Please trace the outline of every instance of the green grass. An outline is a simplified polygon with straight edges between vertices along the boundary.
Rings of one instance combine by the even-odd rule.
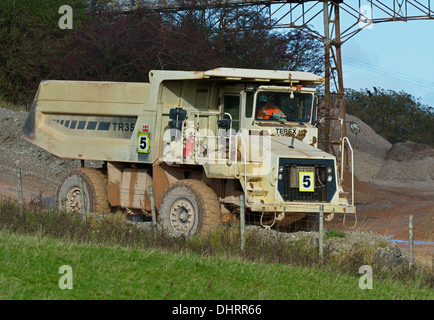
[[[341,231],[329,230],[330,231],[326,231],[324,235],[326,239],[335,237],[344,238],[345,238],[345,233]]]
[[[374,272],[373,290],[361,290],[358,285],[360,275],[349,276],[312,269],[276,264],[262,264],[245,262],[240,260],[201,256],[194,254],[165,253],[155,249],[135,249],[123,247],[107,247],[76,243],[38,235],[27,235],[17,234],[7,230],[0,230],[0,299],[193,299],[217,299],[221,300],[242,299],[386,299],[434,299],[434,291],[428,288],[421,288],[416,285],[406,285],[396,281],[376,281]],[[59,269],[63,265],[72,266],[73,276],[73,289],[60,289],[58,283],[60,278]]]

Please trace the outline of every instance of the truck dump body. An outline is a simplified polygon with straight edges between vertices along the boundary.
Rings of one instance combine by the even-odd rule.
[[[69,81],[43,81],[40,85],[32,106],[31,113],[23,129],[23,138],[62,158],[88,159],[108,161],[112,160],[121,161],[139,161],[150,162],[152,154],[140,154],[133,152],[135,139],[131,139],[136,129],[136,122],[145,118],[149,125],[155,123],[155,111],[150,111],[147,105],[150,83],[125,83],[103,82]]]
[[[311,73],[286,71],[221,68],[201,72],[185,71],[150,71],[150,83],[101,82],[79,81],[42,81],[35,96],[30,115],[23,130],[23,138],[61,158],[130,162],[153,163],[159,156],[160,135],[169,121],[168,114],[170,108],[181,107],[191,111],[218,111],[218,97],[201,99],[205,101],[200,103],[200,81],[223,82],[227,81],[266,82],[300,84],[320,84],[324,79]],[[137,152],[137,135],[142,132],[149,132],[149,145],[145,153]],[[194,87],[194,91],[189,87]]]

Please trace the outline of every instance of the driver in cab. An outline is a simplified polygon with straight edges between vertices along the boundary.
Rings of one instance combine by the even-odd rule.
[[[285,117],[285,115],[281,110],[279,107],[274,104],[274,98],[272,95],[267,101],[265,105],[261,108],[259,110],[257,114],[257,119],[260,120],[269,120],[273,115],[275,112],[278,116]]]

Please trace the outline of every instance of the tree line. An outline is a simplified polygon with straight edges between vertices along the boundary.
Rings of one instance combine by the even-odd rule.
[[[423,105],[418,99],[407,93],[402,91],[398,92],[374,87],[372,90],[368,89],[355,90],[346,88],[345,95],[346,112],[357,117],[362,120],[380,135],[392,144],[399,142],[411,141],[430,145],[434,147],[434,108],[427,105]]]
[[[283,33],[270,29],[264,15],[251,8],[239,8],[220,6],[218,14],[205,16],[205,11],[193,8],[175,12],[158,13],[146,8],[135,9],[127,12],[122,8],[112,11],[104,1],[45,0],[2,0],[0,6],[0,99],[14,103],[27,103],[34,95],[41,80],[52,79],[111,81],[147,81],[149,71],[153,69],[178,70],[206,70],[218,67],[229,67],[271,69],[287,69],[323,73],[323,47],[318,41],[297,30]],[[73,9],[73,30],[63,30],[59,28],[59,8],[63,5],[70,5]],[[238,29],[233,28],[236,22]]]
[[[148,72],[153,69],[198,71],[222,67],[295,70],[324,74],[324,49],[321,43],[306,34],[296,30],[282,32],[270,29],[266,16],[251,7],[214,6],[214,15],[204,10],[189,8],[188,2],[184,11],[155,12],[147,8],[136,9],[136,1],[129,1],[133,10],[125,12],[125,7],[114,7],[113,12],[106,1],[62,0],[0,0],[0,100],[18,104],[27,104],[34,96],[41,80],[52,79],[140,82],[148,81]],[[408,93],[382,89],[358,90],[346,89],[346,109],[348,113],[356,116],[368,124],[379,134],[392,143],[409,140],[433,145],[433,108],[422,104]],[[69,4],[73,9],[73,30],[63,30],[59,26],[59,7]]]

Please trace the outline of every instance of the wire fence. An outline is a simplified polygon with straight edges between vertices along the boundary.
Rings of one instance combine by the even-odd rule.
[[[268,209],[264,206],[263,212],[251,212],[243,192],[223,204],[206,189],[206,183],[198,182],[193,188],[202,189],[202,197],[199,202],[190,208],[188,203],[177,202],[173,199],[189,199],[189,194],[176,189],[169,195],[156,193],[152,185],[147,185],[142,192],[133,192],[128,188],[117,187],[117,191],[122,202],[135,203],[139,202],[142,209],[123,209],[130,222],[147,224],[153,230],[170,224],[177,232],[199,232],[199,223],[192,218],[189,209],[197,211],[196,205],[207,211],[201,223],[209,228],[221,224],[234,224],[239,226],[240,250],[246,250],[246,234],[252,229],[273,233],[283,233],[289,240],[300,231],[311,232],[316,239],[318,246],[318,259],[323,259],[325,245],[333,237],[345,237],[345,231],[360,232],[359,242],[365,236],[370,236],[380,229],[375,219],[371,221],[361,219],[352,214],[336,214],[332,215],[324,212],[324,205],[319,202],[317,212],[298,214],[284,214]],[[107,194],[107,186],[103,180],[92,181],[92,187],[87,177],[78,177],[78,183],[74,184],[77,190],[69,192],[70,204],[58,203],[57,196],[59,182],[51,180],[47,178],[29,174],[22,174],[21,169],[11,170],[4,170],[0,175],[0,200],[10,199],[18,202],[20,210],[24,210],[25,205],[30,202],[37,203],[48,208],[68,205],[75,210],[79,210],[85,222],[96,207],[95,200],[90,198],[89,194]],[[416,260],[434,269],[434,230],[428,230],[422,235],[420,231],[425,226],[415,223],[414,215],[410,213],[406,224],[399,226],[407,232],[401,233],[400,238],[395,239],[388,235],[382,235],[385,239],[398,245],[408,257],[408,262],[410,266],[414,265]],[[169,198],[179,208],[164,217],[157,208]],[[80,195],[85,195],[84,205],[81,205]],[[155,185],[160,182],[154,181]]]

